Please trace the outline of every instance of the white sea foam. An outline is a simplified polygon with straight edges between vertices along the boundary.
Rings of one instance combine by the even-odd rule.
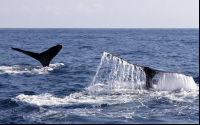
[[[22,66],[18,65],[10,66],[0,66],[0,74],[9,74],[13,75],[22,74],[27,74],[25,73],[30,74],[48,74],[49,72],[50,71],[51,71],[60,66],[62,66],[65,64],[61,63],[56,63],[54,64],[50,64],[49,67],[35,66]]]
[[[62,98],[58,98],[51,94],[47,93],[39,95],[26,95],[22,94],[16,97],[15,100],[17,101],[21,101],[26,102],[32,104],[39,105],[37,106],[48,105],[59,105],[66,104],[64,105],[68,104],[68,100],[67,102],[66,100]]]
[[[41,111],[35,113],[29,114],[25,117],[32,120],[36,121],[45,119],[49,118],[54,119],[58,119],[63,120],[72,116],[85,116],[83,117],[99,116],[107,118],[121,118],[132,119],[140,117],[141,119],[152,117],[163,116],[171,114],[180,115],[185,115],[185,110],[190,110],[190,113],[199,113],[199,106],[191,106],[192,103],[198,103],[194,101],[199,99],[198,95],[199,95],[198,91],[186,91],[182,90],[181,92],[159,91],[154,91],[140,90],[136,90],[131,92],[124,91],[126,92],[121,92],[113,94],[94,95],[90,95],[82,93],[83,92],[70,94],[70,95],[63,98],[59,98],[54,95],[48,93],[39,95],[25,95],[21,94],[14,99],[16,101],[20,101],[39,106]],[[67,108],[66,110],[62,108],[51,108],[53,107],[65,107],[70,106],[75,108]],[[81,105],[83,104],[87,104],[91,105],[82,107],[76,105]],[[46,108],[42,106],[52,106],[50,108]],[[163,108],[155,108],[160,106],[163,105]],[[108,106],[108,108],[100,107],[102,106]],[[189,105],[185,105],[185,103],[189,103]],[[157,102],[157,105],[152,105]],[[149,103],[149,101],[154,103]]]
[[[63,98],[55,97],[57,96],[48,93],[37,95],[27,95],[21,94],[14,98],[15,101],[20,101],[40,106],[46,105],[49,106],[56,106],[67,105],[84,104],[91,104],[96,105],[107,104],[111,105],[123,103],[129,102],[133,101],[135,96],[123,95],[114,94],[112,95],[86,95],[81,92],[80,93],[76,93],[70,94],[70,95]]]
[[[60,98],[55,95],[48,93],[37,95],[27,95],[21,94],[14,98],[12,98],[16,101],[20,101],[40,106],[60,106],[85,104],[89,104],[97,107],[103,104],[112,105],[128,103],[132,102],[137,103],[137,102],[141,103],[141,106],[145,106],[146,107],[143,102],[153,101],[151,100],[154,99],[159,100],[164,98],[164,100],[168,103],[174,103],[171,101],[187,102],[185,103],[191,102],[191,104],[194,100],[199,98],[199,90],[193,90],[187,91],[183,90],[183,89],[177,92],[167,91],[154,91],[142,90],[136,89],[138,90],[131,90],[127,91],[127,90],[122,91],[122,90],[116,92],[116,91],[111,92],[107,94],[106,93],[100,94],[91,94],[87,91],[77,93],[73,93],[69,95],[62,98]]]

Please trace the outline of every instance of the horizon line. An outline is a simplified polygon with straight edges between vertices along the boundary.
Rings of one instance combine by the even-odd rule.
[[[0,28],[1,29],[199,29],[199,27],[197,28],[33,28],[27,27],[29,28]]]

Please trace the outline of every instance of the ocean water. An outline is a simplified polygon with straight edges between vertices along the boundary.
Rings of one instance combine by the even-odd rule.
[[[87,124],[125,124],[123,123],[132,124],[164,124],[177,123],[194,124],[199,123],[199,29],[0,29],[0,106],[0,123],[9,124],[13,123],[18,124],[56,124],[61,123],[68,124],[72,123]],[[42,67],[40,62],[22,53],[12,50],[11,47],[19,48],[25,50],[40,53],[60,43],[63,47],[56,57],[52,60],[49,67]],[[166,73],[155,76],[153,80],[154,84],[154,88],[150,89],[145,89],[145,75],[139,67],[135,67],[130,63],[143,66],[148,66],[155,69],[166,71],[177,72],[192,75],[190,77],[180,74],[174,74]],[[111,57],[108,53],[113,54],[127,61],[121,61],[117,58]]]

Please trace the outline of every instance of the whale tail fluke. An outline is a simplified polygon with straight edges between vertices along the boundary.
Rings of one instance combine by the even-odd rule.
[[[39,61],[43,66],[44,67],[49,66],[50,62],[58,53],[62,48],[62,45],[58,44],[59,45],[54,46],[47,50],[41,53],[36,53],[28,51],[22,50],[18,48],[15,48],[11,47],[12,49],[23,53],[30,56],[35,59]]]
[[[131,65],[136,66],[141,68],[141,70],[145,73],[146,77],[146,86],[145,84],[146,89],[153,88],[153,77],[157,74],[168,73],[172,73],[183,74],[183,75],[191,77],[191,76],[186,74],[175,72],[171,72],[158,70],[156,69],[150,68],[146,66],[142,66],[131,63],[121,58],[109,53],[105,52],[103,52],[107,55],[106,56],[114,57],[119,60],[122,60]]]

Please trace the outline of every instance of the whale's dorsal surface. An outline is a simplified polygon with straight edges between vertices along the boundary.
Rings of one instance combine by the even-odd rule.
[[[103,52],[107,55],[106,56],[114,57],[119,60],[122,60],[126,62],[131,65],[139,67],[141,67],[141,68],[144,72],[146,76],[146,83],[145,87],[148,88],[146,89],[153,88],[153,77],[157,74],[168,73],[172,73],[181,74],[189,77],[193,77],[191,76],[190,75],[176,72],[173,72],[163,71],[151,68],[146,66],[142,66],[131,63],[121,58],[109,53],[105,52]]]
[[[32,57],[39,61],[43,66],[44,67],[49,66],[50,62],[58,53],[62,48],[62,45],[58,44],[59,45],[54,46],[47,50],[41,53],[36,53],[32,52],[19,49],[20,48],[15,48],[11,47],[12,49],[23,53]]]

